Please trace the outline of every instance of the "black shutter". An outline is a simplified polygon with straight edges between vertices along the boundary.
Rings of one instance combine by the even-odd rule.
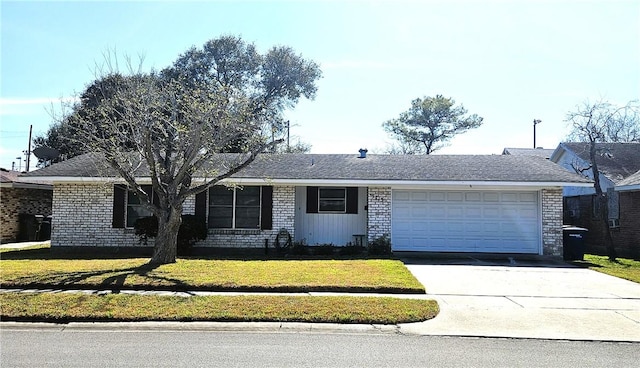
[[[310,186],[307,187],[306,209],[306,213],[318,213],[318,187]]]
[[[261,209],[261,230],[272,230],[272,223],[273,193],[273,186],[262,186]]]
[[[346,213],[349,214],[357,214],[358,212],[358,188],[356,187],[347,187],[346,190]]]
[[[207,193],[208,189],[204,191],[197,194],[196,193],[195,200],[195,215],[198,220],[201,221],[207,222],[206,214],[207,212]]]
[[[125,228],[125,222],[126,190],[126,186],[121,184],[115,184],[114,187],[113,208],[112,215],[112,228]]]

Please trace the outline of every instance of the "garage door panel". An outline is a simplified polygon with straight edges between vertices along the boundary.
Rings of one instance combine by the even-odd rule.
[[[412,200],[413,201],[427,201],[428,199],[428,193],[424,192],[412,192],[410,196],[410,197]]]
[[[478,192],[468,192],[470,193],[465,193],[464,197],[466,202],[481,202],[482,200],[482,194]]]
[[[483,214],[482,207],[478,206],[471,206],[473,207],[469,207],[465,208],[465,217],[468,218],[472,217],[471,218],[475,217],[477,218],[481,218]]]
[[[430,191],[406,191],[394,190],[392,196],[392,245],[395,250],[454,252],[538,253],[540,246],[539,209],[537,192]]]
[[[486,202],[499,202],[499,194],[494,192],[489,192],[487,193],[483,193],[483,201]]]
[[[426,206],[419,206],[421,207],[416,206],[416,207],[411,208],[411,214],[412,216],[417,218],[418,217],[422,218],[426,217],[429,212]]]
[[[505,203],[514,202],[518,202],[518,194],[516,193],[502,193],[501,196],[501,202]]]

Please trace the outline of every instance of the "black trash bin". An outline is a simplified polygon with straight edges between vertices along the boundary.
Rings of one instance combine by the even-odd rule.
[[[39,224],[37,220],[35,215],[31,214],[19,214],[19,224],[18,241],[32,241],[36,240]]]
[[[50,216],[45,216],[42,221],[38,235],[38,239],[39,241],[50,240],[51,236],[51,227],[52,217]]]
[[[583,260],[586,248],[586,240],[588,229],[574,226],[565,226],[563,229],[563,257],[565,261]]]

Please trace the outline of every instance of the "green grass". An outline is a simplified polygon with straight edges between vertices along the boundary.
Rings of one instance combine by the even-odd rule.
[[[165,290],[266,291],[292,292],[309,291],[379,292],[425,293],[424,288],[400,261],[387,259],[323,260],[243,260],[179,258],[176,263],[153,267],[147,265],[148,258],[127,258],[113,254],[100,258],[87,254],[55,254],[44,245],[24,250],[3,250],[0,256],[0,285],[4,288],[39,288],[124,290],[128,289]],[[439,311],[436,301],[382,297],[264,295],[204,296],[187,297],[131,294],[39,293],[0,292],[1,320],[65,322],[74,321],[284,321],[388,324],[422,321],[435,317]]]
[[[254,260],[245,261],[233,260],[178,259],[176,263],[153,267],[147,266],[148,258],[133,258],[129,259],[4,259],[0,261],[2,273],[1,284],[3,288],[34,287],[119,289],[209,290],[224,291],[334,291],[425,293],[424,288],[406,268],[402,262],[395,260]]]
[[[390,324],[424,321],[435,317],[438,312],[438,304],[432,300],[417,300],[413,299],[333,296],[281,296],[259,295],[229,296],[198,296],[190,297],[122,294],[92,295],[76,293],[0,293],[1,315],[2,320],[63,322],[80,321],[261,321]]]
[[[640,261],[623,258],[619,258],[614,262],[609,261],[608,257],[586,254],[583,262],[578,261],[574,264],[587,266],[590,269],[610,275],[632,281],[640,284]]]

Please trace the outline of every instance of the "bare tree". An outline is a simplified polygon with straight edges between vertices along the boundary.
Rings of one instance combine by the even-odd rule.
[[[400,143],[390,148],[389,153],[429,154],[445,146],[448,141],[456,135],[481,126],[483,118],[475,114],[466,116],[467,110],[461,105],[457,106],[452,98],[448,98],[440,95],[433,97],[418,98],[412,101],[411,107],[408,111],[401,113],[399,117],[383,123],[383,128]]]
[[[207,42],[202,49],[193,48],[180,56],[174,65],[160,72],[145,73],[132,71],[125,75],[116,70],[111,70],[97,79],[86,90],[71,116],[67,116],[77,128],[79,140],[91,151],[100,153],[108,164],[140,197],[145,205],[158,219],[158,231],[150,264],[162,264],[175,262],[177,250],[176,243],[184,203],[187,197],[194,195],[241,170],[266,148],[279,142],[268,138],[274,122],[279,120],[284,109],[294,106],[300,97],[313,98],[316,91],[315,81],[320,77],[320,70],[315,63],[305,60],[287,47],[274,47],[264,55],[258,54],[254,46],[234,36],[226,36]],[[145,192],[136,180],[139,176],[150,177],[156,198],[152,200],[152,194]],[[232,155],[220,155],[231,149],[238,154]]]
[[[577,172],[583,174],[586,170],[591,172],[594,182],[596,208],[602,221],[605,237],[605,244],[609,259],[613,261],[618,257],[609,227],[608,194],[602,189],[598,164],[598,157],[609,153],[602,150],[598,144],[612,142],[637,141],[640,128],[640,121],[638,117],[639,107],[636,102],[630,102],[620,107],[601,100],[593,103],[586,102],[576,107],[576,111],[567,113],[566,120],[573,127],[569,136],[570,140],[585,142],[589,143],[589,167],[573,167]]]

